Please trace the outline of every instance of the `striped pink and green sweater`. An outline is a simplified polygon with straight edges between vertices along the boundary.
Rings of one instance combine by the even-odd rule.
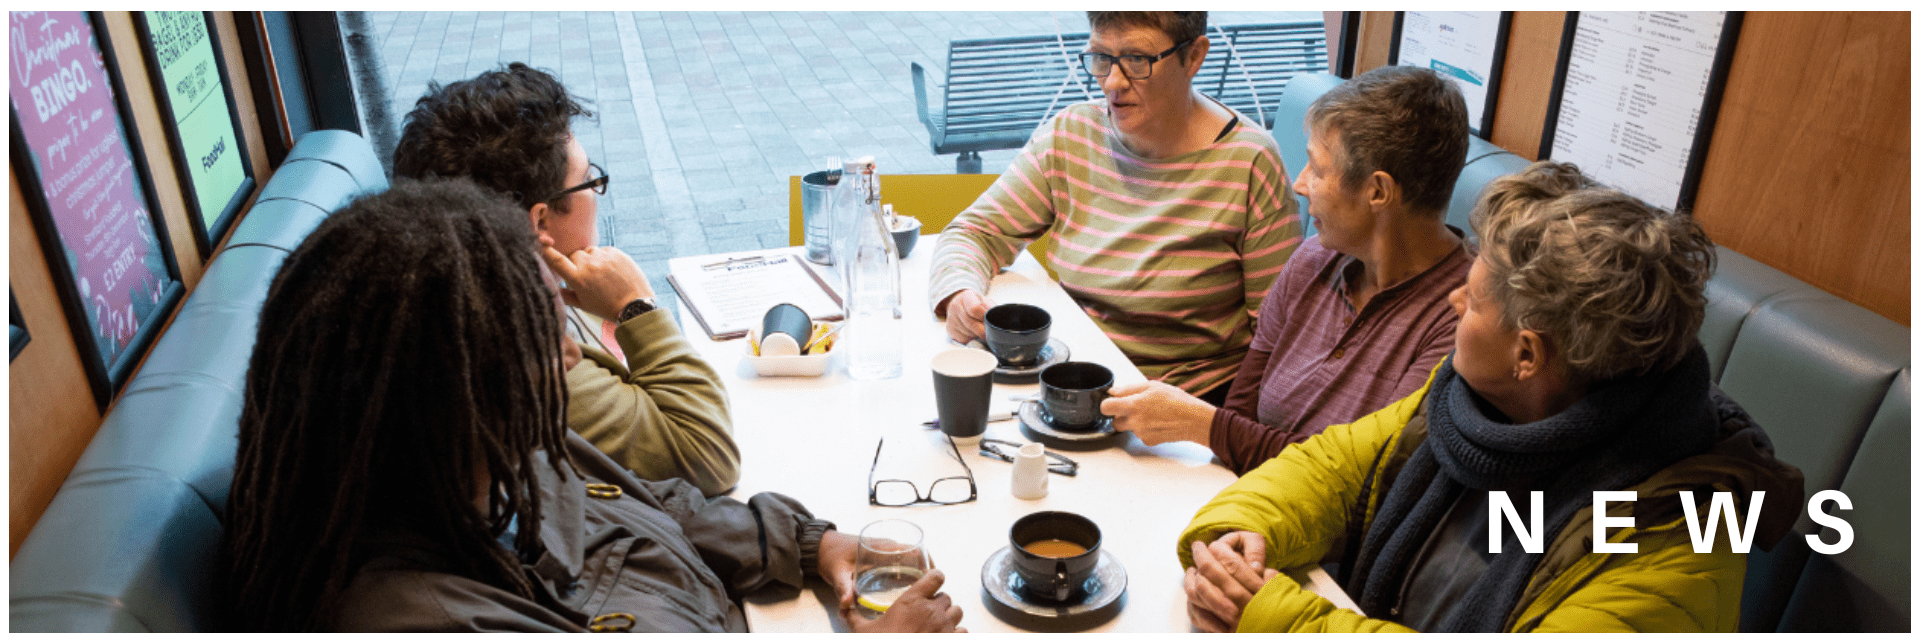
[[[1146,160],[1125,149],[1108,119],[1103,100],[1069,106],[1036,133],[1005,173],[974,203],[945,228],[936,247],[929,291],[934,305],[964,288],[984,292],[992,275],[1010,263],[1026,243],[1045,234],[1053,241],[1046,258],[1068,293],[1149,379],[1167,382],[1199,395],[1231,380],[1253,335],[1254,319],[1272,281],[1302,239],[1297,209],[1274,139],[1243,116],[1230,134],[1200,150],[1164,160]]]

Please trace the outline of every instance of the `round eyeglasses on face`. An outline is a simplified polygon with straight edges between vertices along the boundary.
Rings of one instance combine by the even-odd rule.
[[[1151,77],[1154,64],[1196,40],[1191,38],[1174,45],[1161,53],[1151,56],[1134,54],[1114,56],[1096,52],[1083,52],[1079,54],[1081,65],[1095,78],[1104,78],[1111,72],[1117,60],[1122,71],[1129,79],[1142,80]]]
[[[589,162],[589,176],[595,176],[586,181],[560,191],[547,198],[543,199],[542,202],[551,202],[574,192],[584,190],[590,190],[597,194],[605,194],[610,179],[604,171],[597,164]]]

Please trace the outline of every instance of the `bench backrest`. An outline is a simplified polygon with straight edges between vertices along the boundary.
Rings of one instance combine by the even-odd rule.
[[[997,38],[952,40],[949,46],[943,116],[945,137],[953,139],[999,134],[1011,130],[1030,132],[1055,110],[1102,94],[1097,81],[1080,70],[1077,56],[1085,49],[1089,33],[1072,33]],[[1214,43],[1194,82],[1196,88],[1264,124],[1276,109],[1282,88],[1291,77],[1303,73],[1325,72],[1328,64],[1323,22],[1313,21],[1211,27],[1208,35]]]
[[[356,134],[339,131],[316,131],[305,135],[263,187],[259,197],[119,397],[81,458],[13,559],[10,570],[10,626],[13,631],[133,631],[198,632],[217,629],[214,567],[237,448],[237,421],[260,308],[280,263],[326,215],[362,192],[385,190],[388,184],[370,145]]]
[[[1211,48],[1201,70],[1194,79],[1194,87],[1272,129],[1282,90],[1293,77],[1303,74],[1325,73],[1329,68],[1324,24],[1319,21],[1303,22],[1219,26],[1209,29]]]
[[[987,134],[1012,128],[1032,131],[1053,110],[1100,95],[1100,88],[1085,74],[1079,72],[1078,54],[1085,49],[1088,33],[1030,36],[951,41],[947,61],[947,85],[945,93],[945,126],[948,137]]]

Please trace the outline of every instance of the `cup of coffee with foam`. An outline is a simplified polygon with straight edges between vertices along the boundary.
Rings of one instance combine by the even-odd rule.
[[[1097,525],[1085,517],[1074,513],[1055,511],[1044,511],[1030,514],[1016,521],[1010,530],[1011,556],[1016,573],[1022,584],[1020,592],[1023,597],[1040,602],[1065,602],[1085,596],[1084,586],[1098,564],[1101,533]]]

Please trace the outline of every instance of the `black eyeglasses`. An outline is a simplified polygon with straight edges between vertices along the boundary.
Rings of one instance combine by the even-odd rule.
[[[1139,80],[1149,78],[1156,62],[1171,55],[1196,40],[1191,38],[1174,45],[1170,48],[1156,55],[1150,56],[1134,54],[1115,56],[1094,52],[1083,52],[1079,54],[1081,65],[1096,79],[1106,77],[1112,70],[1117,60],[1123,72],[1129,79]]]
[[[884,437],[877,446],[874,460],[869,472],[869,501],[871,505],[897,507],[925,503],[948,505],[974,501],[977,497],[977,488],[969,467],[959,453],[951,438],[947,436],[946,441],[956,460],[960,461],[967,476],[953,476],[937,479],[930,485],[928,493],[922,494],[911,481],[895,479],[874,480],[873,476],[884,444]]]
[[[541,202],[550,202],[577,191],[590,190],[597,194],[605,194],[610,179],[604,171],[596,164],[589,162],[589,175],[594,177],[580,184],[565,189],[540,201]]]
[[[1015,460],[1014,455],[1007,450],[1017,452],[1022,445],[1008,441],[990,438],[984,438],[980,444],[978,452],[980,456],[992,458],[1011,463]],[[1078,463],[1069,458],[1053,451],[1049,451],[1044,454],[1053,461],[1048,464],[1049,472],[1066,476],[1077,476]]]

